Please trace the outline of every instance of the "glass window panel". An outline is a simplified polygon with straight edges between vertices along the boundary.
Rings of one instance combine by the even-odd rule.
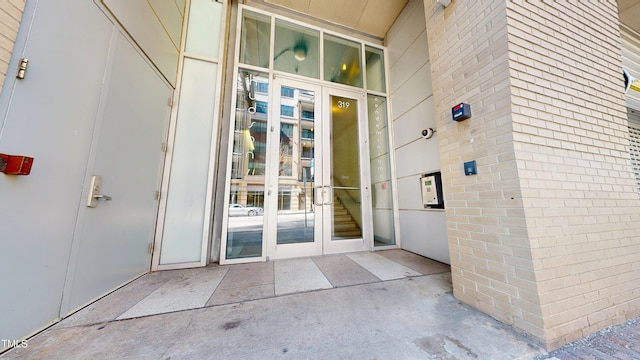
[[[239,69],[237,81],[237,95],[233,142],[232,169],[230,176],[231,190],[230,195],[226,255],[227,259],[258,257],[262,256],[263,213],[264,205],[264,181],[262,177],[265,173],[267,128],[268,101],[268,94],[255,91],[268,88],[268,74]]]
[[[324,80],[354,86],[359,87],[363,86],[361,63],[361,45],[358,43],[327,34],[324,34]]]
[[[207,56],[215,58],[218,57],[221,35],[220,37],[222,18],[222,12],[223,4],[207,0],[191,0],[190,6],[187,36],[185,46],[185,50],[190,53]]]
[[[313,78],[319,78],[319,32],[315,30],[310,29],[284,21],[276,19],[274,55],[274,69],[277,70]]]
[[[248,11],[243,11],[242,25],[240,37],[240,56],[239,61],[242,63],[267,68],[269,67],[270,37],[271,26],[270,25],[271,19],[269,16],[255,13]]]
[[[281,116],[293,117],[294,115],[294,108],[293,106],[281,105]]]
[[[295,97],[294,96],[294,89],[286,87],[282,87],[281,92],[281,96],[291,98]]]
[[[257,82],[259,83],[255,83],[255,92],[266,93],[268,93],[268,85],[267,83]]]
[[[360,186],[360,152],[358,106],[357,99],[334,96],[330,96],[331,111],[330,115],[331,179],[333,193],[332,197],[331,216],[332,241],[337,241],[362,237],[362,194]]]
[[[374,227],[374,246],[381,246],[394,245],[396,242],[395,238],[394,219],[390,165],[389,136],[387,104],[386,98],[369,94],[367,98],[370,151],[371,177],[372,200]]]
[[[386,92],[385,70],[384,63],[384,50],[375,48],[366,45],[365,49],[366,69],[367,89],[382,92]]]

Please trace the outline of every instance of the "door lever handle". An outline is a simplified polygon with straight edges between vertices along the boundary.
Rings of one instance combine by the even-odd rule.
[[[112,197],[107,195],[101,194],[97,194],[93,196],[93,199],[98,199],[96,200],[102,199],[106,201],[111,201],[112,199]]]
[[[91,208],[95,208],[98,204],[99,199],[100,200],[108,201],[113,200],[111,196],[100,194],[100,190],[102,181],[102,177],[98,175],[94,175],[91,179],[90,189],[87,200],[86,206]]]

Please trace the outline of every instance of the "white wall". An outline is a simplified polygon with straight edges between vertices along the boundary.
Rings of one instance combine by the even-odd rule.
[[[102,0],[106,7],[127,31],[167,80],[175,87],[176,83],[181,35],[185,1],[181,0]]]
[[[411,0],[386,36],[389,55],[391,104],[398,189],[398,202],[400,221],[400,235],[402,248],[442,262],[449,263],[448,243],[444,210],[423,208],[419,178],[424,174],[439,171],[440,167],[437,138],[437,133],[428,141],[421,137],[421,130],[427,128],[436,128],[428,50],[424,6],[421,0]]]

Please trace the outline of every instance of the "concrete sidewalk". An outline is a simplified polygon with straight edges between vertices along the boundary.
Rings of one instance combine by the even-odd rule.
[[[1,359],[283,359],[542,359],[557,357],[561,359],[600,359],[600,357],[582,357],[572,347],[570,352],[559,351],[549,354],[533,340],[482,313],[459,302],[452,295],[448,266],[399,250],[279,261],[160,272],[148,274],[77,313],[29,340],[26,348],[17,348],[2,354]]]

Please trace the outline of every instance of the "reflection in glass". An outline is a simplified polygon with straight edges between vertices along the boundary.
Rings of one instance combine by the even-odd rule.
[[[230,179],[231,186],[229,206],[226,259],[252,257],[260,257],[262,252],[263,217],[264,201],[264,181],[267,141],[268,91],[269,81],[268,74],[238,69],[237,85],[236,113],[233,131],[233,149]]]
[[[358,87],[362,87],[361,48],[359,43],[334,36],[326,34],[324,36],[324,80]]]
[[[290,73],[318,79],[319,77],[319,32],[299,25],[292,24],[282,20],[276,19],[274,55],[274,69]]]
[[[395,241],[394,218],[392,196],[390,165],[388,121],[387,112],[387,105],[386,98],[369,94],[367,101],[368,111],[371,177],[374,235],[374,245],[379,246],[394,245]]]
[[[281,91],[279,128],[280,126],[278,190],[277,244],[305,243],[314,241],[314,207],[313,202],[314,190],[314,139],[313,134],[316,104],[315,93],[307,90],[282,87]]]
[[[244,10],[243,14],[240,38],[240,63],[257,66],[265,68],[269,68],[270,34],[271,36],[270,16],[255,13]]]
[[[362,238],[362,222],[361,199],[359,155],[359,145],[357,100],[343,97],[330,96],[331,110],[330,116],[331,126],[331,177],[333,193],[332,199],[324,199],[327,205],[332,201],[332,240]]]
[[[384,51],[370,46],[365,46],[366,75],[367,83],[367,89],[382,92],[386,91],[385,71],[384,62]]]

